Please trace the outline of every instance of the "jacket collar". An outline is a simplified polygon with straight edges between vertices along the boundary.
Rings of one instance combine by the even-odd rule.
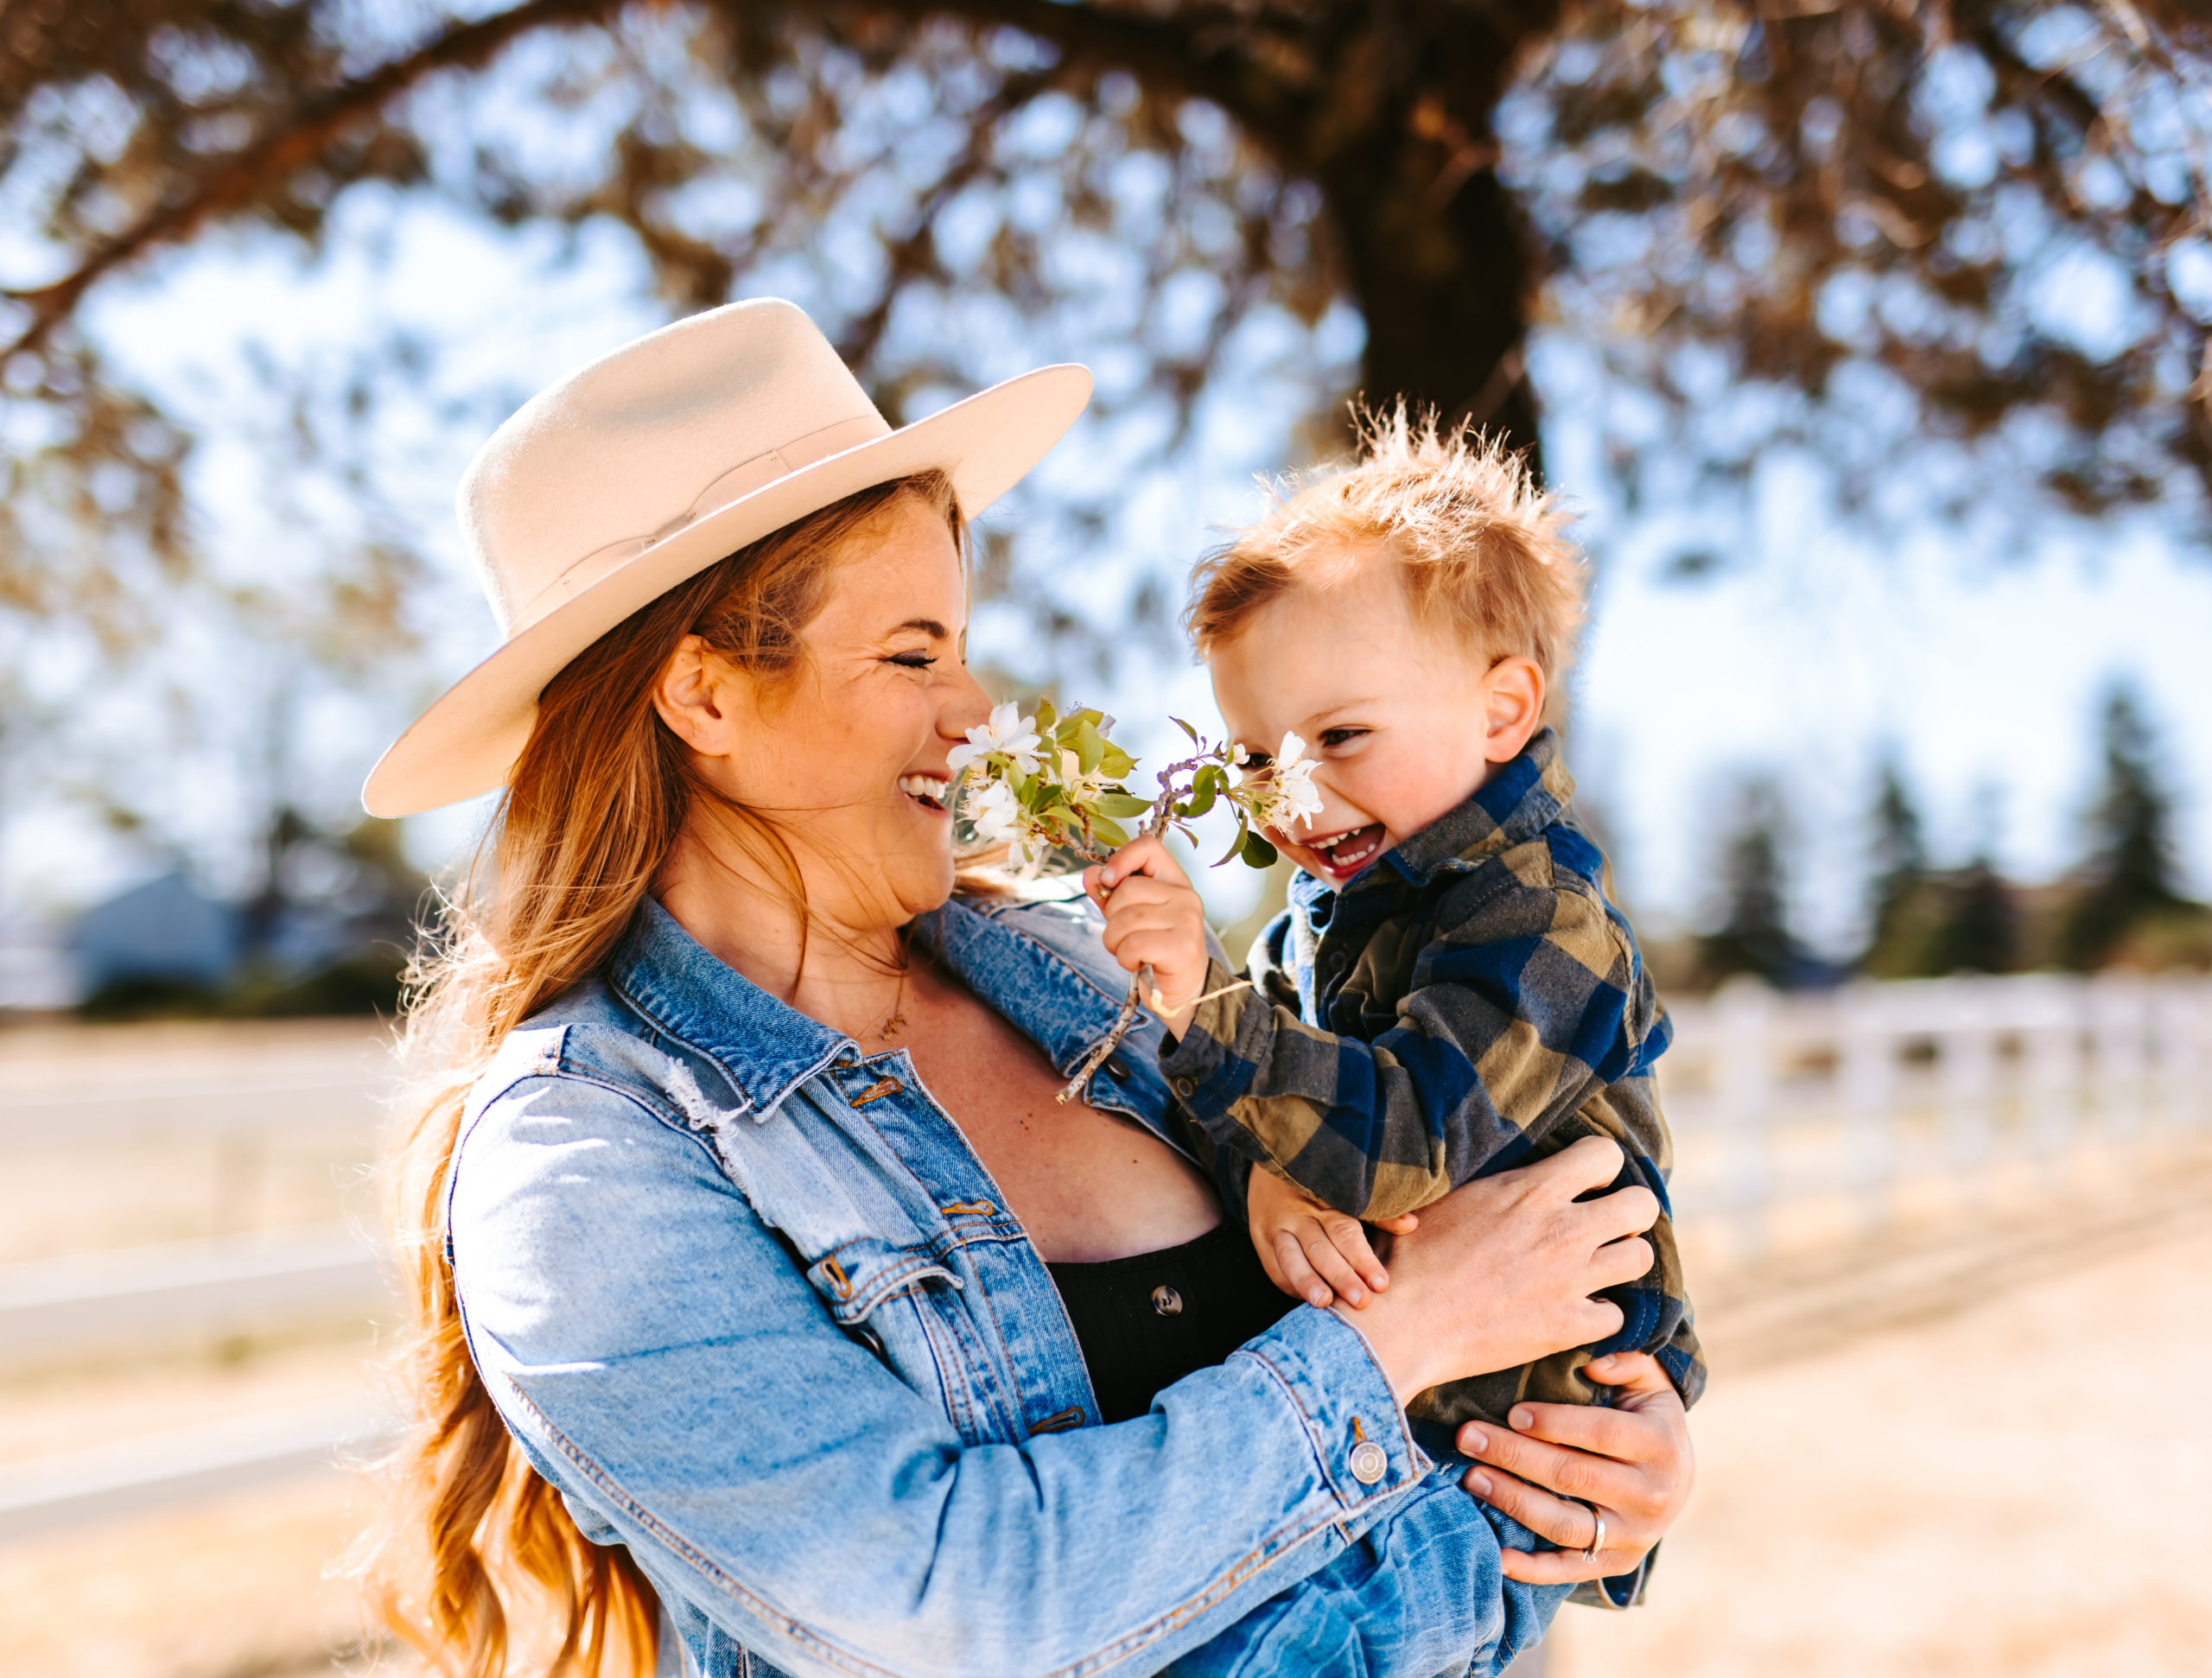
[[[1401,842],[1383,858],[1411,885],[1425,886],[1437,872],[1464,872],[1534,837],[1559,817],[1572,798],[1574,785],[1560,757],[1557,732],[1547,727],[1534,736],[1516,758],[1503,766],[1459,806]]]
[[[853,1039],[805,1015],[751,982],[700,944],[656,899],[644,899],[608,969],[609,983],[621,997],[659,1029],[711,1058],[731,1080],[755,1120],[769,1118],[792,1089],[848,1052],[857,1061],[861,1052]]]
[[[754,1120],[766,1121],[797,1086],[839,1059],[867,1058],[855,1039],[806,1015],[751,982],[701,945],[656,899],[645,899],[608,969],[608,982],[616,993],[657,1028],[711,1058],[730,1079]],[[1061,957],[1009,926],[956,899],[916,921],[915,938],[975,993],[1042,1046],[1055,1065],[1067,1071],[1109,1027],[1119,1004]]]

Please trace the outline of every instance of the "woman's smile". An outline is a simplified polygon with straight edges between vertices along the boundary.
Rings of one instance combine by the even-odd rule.
[[[901,792],[925,809],[939,815],[949,815],[949,780],[925,773],[911,773],[899,778],[896,785]]]

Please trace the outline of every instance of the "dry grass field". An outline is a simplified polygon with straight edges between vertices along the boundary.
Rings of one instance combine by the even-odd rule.
[[[2084,1188],[2074,1199],[1967,1236],[1975,1217],[1938,1217],[1895,1230],[1865,1263],[1778,1249],[1763,1262],[1700,1268],[1700,1308],[1716,1373],[1694,1425],[1702,1467],[1697,1496],[1669,1541],[1649,1606],[1623,1617],[1570,1609],[1547,1649],[1548,1678],[2190,1678],[2212,1670],[2212,1160],[2177,1149],[2076,1160]],[[364,1214],[368,1108],[344,1083],[376,1046],[365,1032],[297,1027],[254,1039],[193,1027],[159,1039],[71,1035],[63,1057],[0,1033],[0,1260],[112,1246],[149,1227],[168,1238]],[[361,1607],[328,1569],[364,1523],[365,1488],[334,1469],[133,1517],[0,1543],[0,1674],[8,1678],[276,1678],[360,1665]],[[62,1450],[360,1394],[372,1346],[363,1329],[329,1332],[15,1376],[0,1382],[0,1466]],[[304,1103],[310,1121],[242,1166],[222,1149],[251,1103]],[[232,1074],[276,1062],[291,1087],[236,1093]],[[140,1103],[187,1099],[166,1115]]]

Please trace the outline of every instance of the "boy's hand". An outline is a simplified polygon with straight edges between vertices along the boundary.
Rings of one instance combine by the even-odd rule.
[[[1154,973],[1154,991],[1141,999],[1161,1019],[1170,1034],[1179,1037],[1187,1029],[1207,976],[1209,958],[1203,902],[1159,838],[1147,835],[1122,848],[1107,862],[1085,870],[1084,888],[1106,912],[1103,944],[1131,974],[1148,963]]]
[[[1389,1287],[1389,1273],[1375,1254],[1360,1221],[1331,1208],[1262,1167],[1253,1168],[1247,1193],[1249,1231],[1265,1270],[1279,1289],[1324,1308],[1338,1299],[1355,1308],[1365,1306],[1370,1290],[1380,1293]],[[1418,1215],[1408,1213],[1382,1222],[1376,1226],[1394,1234],[1407,1234],[1418,1225]]]

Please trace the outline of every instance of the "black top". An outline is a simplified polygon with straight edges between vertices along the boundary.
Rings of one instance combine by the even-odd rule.
[[[1196,1370],[1220,1363],[1243,1343],[1271,1325],[1298,1303],[1270,1282],[1241,1224],[1226,1220],[1205,1236],[1179,1246],[1105,1262],[1049,1264],[1084,1356],[1103,1421],[1110,1423],[1145,1414],[1155,1393]]]

